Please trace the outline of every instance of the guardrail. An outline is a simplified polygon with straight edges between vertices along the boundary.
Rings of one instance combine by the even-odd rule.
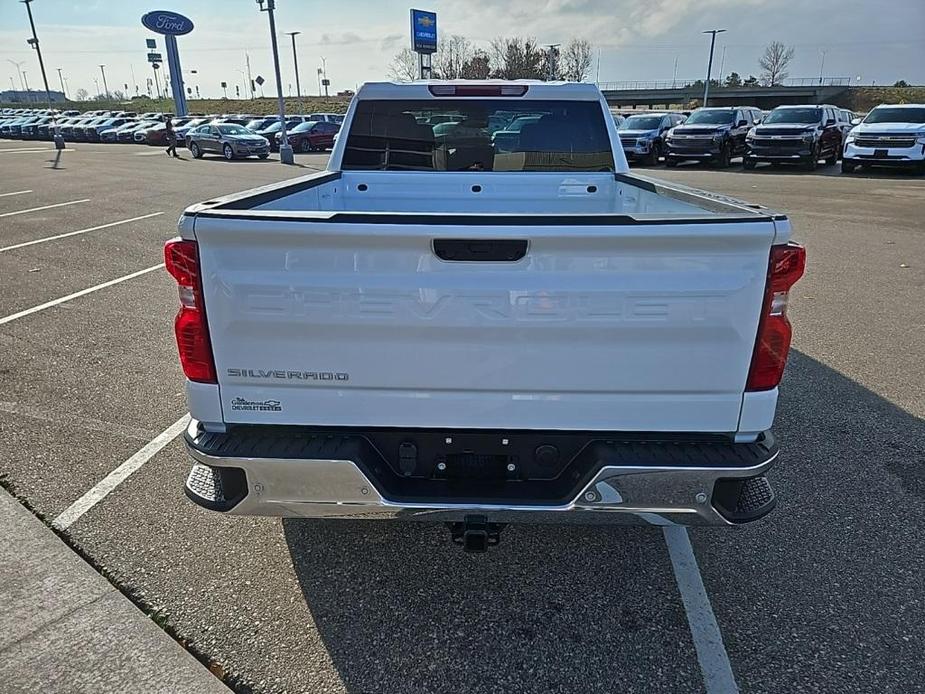
[[[642,90],[653,89],[671,89],[684,88],[696,82],[696,80],[657,80],[653,81],[630,81],[604,82],[596,83],[600,90],[606,91]]]
[[[699,81],[702,86],[702,80],[671,79],[673,80],[634,80],[607,82],[600,82],[596,85],[603,91],[657,90],[682,89],[691,87]],[[821,86],[825,87],[840,86],[850,86],[852,77],[829,77],[825,78],[811,77],[803,78],[788,78],[775,87],[798,87]],[[710,86],[714,89],[723,88],[752,88],[759,89],[768,87],[766,85],[758,84],[749,85],[741,84],[734,87],[724,86]]]

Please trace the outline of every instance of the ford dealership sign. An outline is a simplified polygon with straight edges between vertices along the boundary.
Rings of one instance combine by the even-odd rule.
[[[166,35],[182,35],[190,33],[193,29],[193,22],[186,17],[175,12],[165,11],[152,11],[142,16],[141,21],[145,27],[154,32]]]

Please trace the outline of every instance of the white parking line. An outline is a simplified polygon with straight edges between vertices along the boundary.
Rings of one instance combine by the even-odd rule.
[[[77,150],[73,147],[68,147],[57,151],[55,148],[30,148],[8,149],[0,149],[0,154],[4,153],[11,154],[36,153],[59,152],[72,152]]]
[[[4,193],[0,193],[0,197],[5,197],[17,195],[25,194],[33,192],[32,190],[23,190],[21,191],[17,191]]]
[[[24,214],[55,208],[77,204],[90,201],[90,199],[82,199],[78,200],[32,208],[12,212],[0,213],[0,218]]]
[[[108,228],[141,220],[161,215],[164,212],[156,212],[141,216],[84,229],[60,234],[35,240],[4,247],[0,247],[0,253],[16,249],[51,241]]]
[[[665,526],[662,531],[668,549],[673,569],[685,609],[707,694],[735,694],[739,692],[721,634],[700,573],[687,530],[684,526]]]
[[[134,153],[135,156],[150,156],[163,155],[165,151],[159,150],[155,151],[139,152]]]
[[[0,319],[0,325],[5,324],[40,311],[69,301],[91,293],[134,278],[164,267],[163,262],[152,267],[132,273],[128,275],[79,291],[68,295],[10,315]]]
[[[176,437],[188,426],[191,416],[187,413],[119,466],[54,519],[51,525],[61,530],[65,530],[89,510],[103,499]]]

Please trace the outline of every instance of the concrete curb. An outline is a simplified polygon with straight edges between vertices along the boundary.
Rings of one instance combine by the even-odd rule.
[[[230,690],[81,558],[37,518],[0,487],[0,680],[4,693],[14,694],[38,692],[45,694],[93,692],[196,694],[228,694]]]

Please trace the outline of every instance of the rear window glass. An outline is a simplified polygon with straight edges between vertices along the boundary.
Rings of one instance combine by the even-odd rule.
[[[614,163],[603,111],[598,102],[526,101],[507,99],[439,99],[416,101],[385,100],[359,102],[348,134],[343,163],[344,170],[517,171],[614,171]]]

